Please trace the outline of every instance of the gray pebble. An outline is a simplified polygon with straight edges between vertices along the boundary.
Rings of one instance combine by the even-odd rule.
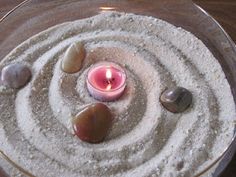
[[[29,67],[23,64],[17,63],[15,64],[11,64],[6,66],[2,69],[2,73],[1,78],[2,82],[7,86],[11,88],[16,89],[20,88],[26,85],[29,81],[31,77],[31,70],[28,68]]]
[[[174,88],[170,88],[164,91],[160,97],[160,101],[165,108],[169,111],[175,113],[179,113],[184,111],[189,107],[192,102],[192,96],[191,92],[186,89],[182,87],[172,87]]]

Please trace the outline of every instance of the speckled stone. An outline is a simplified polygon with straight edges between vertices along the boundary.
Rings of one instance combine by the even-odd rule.
[[[5,85],[11,88],[16,89],[20,88],[26,85],[29,81],[31,77],[31,71],[28,66],[27,66],[23,64],[17,63],[15,64],[11,64],[6,66],[2,69],[1,78],[1,82]]]
[[[91,143],[97,143],[102,142],[108,133],[109,129],[111,128],[112,122],[112,115],[110,109],[105,105],[101,103],[94,103],[90,105],[86,107],[86,108],[76,115],[72,122],[73,127],[75,134],[76,135],[83,141],[85,141]]]

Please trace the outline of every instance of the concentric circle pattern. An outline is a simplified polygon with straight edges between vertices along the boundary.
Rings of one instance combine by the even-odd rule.
[[[17,91],[3,89],[0,93],[0,148],[16,162],[36,176],[53,177],[106,176],[137,176],[141,177],[156,176],[191,176],[212,162],[229,144],[233,135],[235,116],[234,102],[229,85],[219,64],[203,43],[191,34],[164,21],[150,17],[114,12],[108,12],[89,18],[57,25],[32,37],[13,50],[0,64],[0,68],[12,62],[24,62],[32,67],[33,77],[30,83],[22,89]],[[81,141],[73,135],[71,124],[71,118],[87,105],[97,101],[89,95],[85,83],[89,66],[103,60],[116,62],[125,69],[127,76],[127,86],[124,94],[118,101],[106,103],[111,109],[115,117],[112,129],[104,142],[99,144],[89,144]],[[167,111],[162,107],[159,101],[160,94],[167,88],[176,85],[185,87],[193,93],[194,102],[188,110],[182,114],[174,114]],[[87,55],[82,68],[78,73],[72,74],[63,73],[60,63],[64,53],[70,44],[77,41],[81,41],[85,44]]]

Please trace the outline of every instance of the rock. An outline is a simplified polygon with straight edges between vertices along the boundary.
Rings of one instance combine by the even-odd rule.
[[[180,113],[184,111],[189,107],[192,102],[192,96],[191,92],[186,89],[182,87],[175,87],[166,90],[162,93],[160,97],[160,101],[165,108],[171,112],[176,113]]]
[[[30,81],[31,77],[32,76],[31,71],[28,66],[24,65],[25,64],[15,63],[17,64],[12,64],[5,66],[2,70],[1,79],[4,85],[5,85],[11,88],[16,89],[20,88],[24,86]]]
[[[71,74],[78,72],[81,69],[82,65],[84,59],[86,54],[84,46],[81,42],[77,42],[70,45],[68,49],[67,49],[63,59],[61,63],[61,69],[65,72]]]
[[[104,139],[108,133],[109,129],[111,128],[112,122],[112,115],[110,109],[105,105],[101,103],[93,103],[87,107],[75,116],[75,117],[72,121],[73,129],[76,135],[83,141],[85,141],[91,143],[98,143],[104,140]]]

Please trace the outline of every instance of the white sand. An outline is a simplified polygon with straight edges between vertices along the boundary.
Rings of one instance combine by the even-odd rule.
[[[94,17],[58,25],[30,38],[15,49],[0,63],[0,68],[12,62],[25,62],[32,66],[33,74],[32,81],[24,88],[19,91],[1,89],[0,96],[0,148],[15,161],[38,177],[59,177],[98,176],[152,177],[159,176],[163,177],[192,176],[210,164],[228,145],[232,138],[236,119],[235,106],[229,85],[219,64],[203,43],[187,31],[155,18],[121,13],[105,13]],[[126,92],[120,100],[107,104],[112,110],[115,116],[114,124],[110,133],[105,142],[96,145],[84,143],[72,135],[71,118],[86,105],[96,101],[90,97],[85,86],[85,80],[89,65],[102,60],[114,61],[126,69],[128,79]],[[173,114],[165,110],[159,102],[160,93],[166,88],[176,85],[185,87],[193,93],[193,106],[181,114]],[[60,68],[61,59],[68,46],[75,41],[83,41],[88,52],[82,70],[78,73],[71,75],[63,73]],[[9,170],[11,175],[15,175],[14,170]]]

